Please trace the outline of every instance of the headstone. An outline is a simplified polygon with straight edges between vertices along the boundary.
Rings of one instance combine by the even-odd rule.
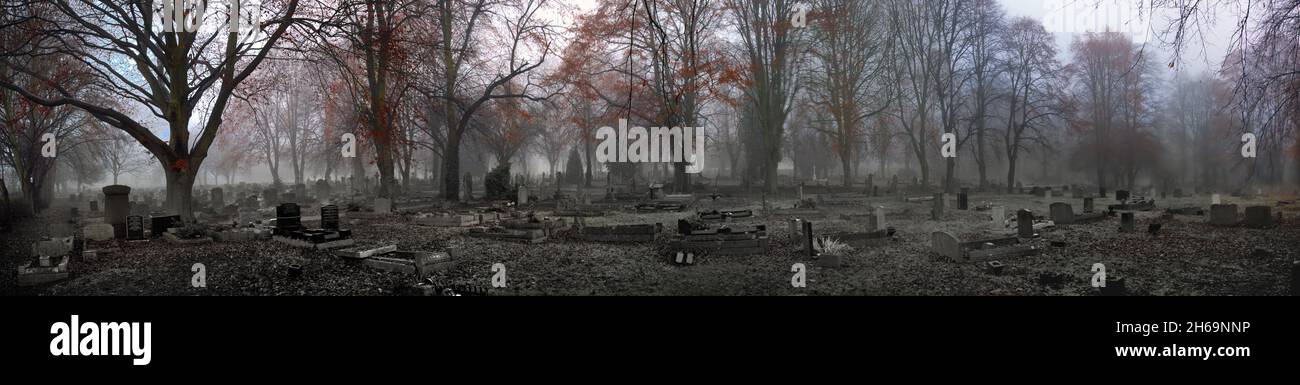
[[[1130,196],[1130,192],[1126,190],[1117,190],[1115,196],[1115,200],[1118,201],[1123,202],[1128,200]]]
[[[321,207],[321,227],[326,230],[336,231],[340,229],[339,208],[335,205],[327,205]]]
[[[467,201],[472,199],[473,195],[472,195],[474,183],[474,178],[472,174],[467,172],[463,177],[464,183],[463,181],[462,195],[462,199]]]
[[[528,204],[528,188],[524,185],[520,185],[517,192],[517,205],[522,206]]]
[[[945,198],[943,193],[935,193],[934,196],[932,212],[932,220],[938,220],[942,218],[943,214],[944,206],[944,202]]]
[[[802,230],[802,220],[797,218],[793,218],[789,220],[789,230],[792,237],[796,237]],[[684,234],[689,234],[687,231],[681,232]]]
[[[262,203],[263,207],[273,207],[278,205],[280,196],[276,189],[267,189],[263,191],[262,198]]]
[[[1245,209],[1245,225],[1247,228],[1260,229],[1272,228],[1274,226],[1272,213],[1271,212],[1271,207],[1267,206],[1250,206]]]
[[[103,188],[102,190],[105,196],[105,223],[114,226],[114,233],[116,238],[121,238],[126,236],[126,231],[127,217],[130,212],[130,187],[121,185],[111,185]]]
[[[969,208],[968,204],[969,192],[969,188],[962,188],[958,196],[958,200],[957,205],[958,210],[968,210]]]
[[[1092,213],[1094,210],[1094,198],[1090,197],[1084,197],[1083,200],[1083,213]]]
[[[883,206],[876,206],[874,209],[874,215],[875,223],[876,227],[871,230],[876,231],[888,228],[885,221],[885,212]]]
[[[321,200],[325,200],[329,198],[332,194],[331,188],[329,182],[323,179],[319,179],[315,184],[315,194],[317,199]]]
[[[817,254],[813,244],[814,240],[814,236],[812,226],[812,222],[808,221],[804,221],[802,224],[805,241],[804,245],[806,252],[808,256],[816,256]]]
[[[301,209],[296,203],[284,203],[276,206],[276,228],[277,232],[282,235],[289,232],[302,230],[304,228],[301,223]]]
[[[85,239],[93,241],[104,241],[114,239],[114,230],[112,225],[104,224],[100,224],[94,224],[88,225],[83,228],[83,235]]]
[[[1022,238],[1031,238],[1035,235],[1033,227],[1034,217],[1032,211],[1025,209],[1017,211],[1018,236]]]
[[[1005,228],[1005,207],[1001,206],[996,206],[991,208],[991,224],[993,229],[998,230]]]
[[[1238,220],[1238,206],[1234,204],[1216,204],[1211,206],[1211,224],[1218,226],[1232,226],[1237,224]]]
[[[155,216],[151,218],[150,226],[151,230],[151,237],[159,237],[170,228],[181,227],[184,225],[179,215],[169,215],[167,216]]]
[[[1135,232],[1135,214],[1132,212],[1122,212],[1121,215],[1121,222],[1120,233],[1131,233]]]
[[[392,203],[391,199],[383,198],[376,198],[374,202],[374,211],[377,213],[388,213],[392,212]]]
[[[55,237],[48,240],[42,240],[37,242],[32,245],[32,253],[34,256],[53,257],[57,257],[66,255],[71,252],[74,246],[74,237]]]
[[[1062,202],[1055,202],[1050,205],[1050,214],[1054,222],[1058,225],[1069,225],[1074,223],[1074,214],[1070,204]]]
[[[1212,194],[1211,199],[1211,204],[1213,205],[1217,205],[1222,204],[1221,198],[1220,194],[1215,193],[1217,194]]]
[[[932,233],[931,242],[931,246],[933,251],[953,261],[959,262],[963,261],[960,248],[960,243],[952,233],[944,231],[937,231]]]
[[[866,232],[874,232],[880,230],[879,221],[875,215],[867,216],[867,221]]]
[[[294,186],[293,193],[295,198],[296,199],[292,201],[301,202],[306,201],[308,198],[307,186],[304,184],[295,184]]]
[[[145,238],[144,220],[142,216],[136,215],[127,217],[124,227],[124,235],[126,240],[144,240]]]
[[[89,208],[90,212],[95,213],[99,212],[99,206],[98,201],[92,200],[90,201],[89,202]]]
[[[225,206],[224,193],[223,189],[219,187],[216,187],[211,190],[211,200],[213,208],[220,208]]]

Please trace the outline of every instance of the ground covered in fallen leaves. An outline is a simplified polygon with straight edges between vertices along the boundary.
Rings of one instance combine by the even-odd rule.
[[[1164,215],[1164,208],[1194,205],[1209,209],[1209,196],[1157,200],[1157,210],[1137,213],[1137,233],[1120,234],[1117,216],[1098,223],[1054,227],[1026,243],[1044,248],[1040,255],[999,260],[1007,266],[1001,275],[991,274],[982,263],[956,263],[931,252],[931,232],[948,230],[964,241],[1006,236],[1015,229],[993,227],[989,213],[973,209],[987,203],[1005,206],[1008,216],[1024,207],[1046,217],[1049,203],[1063,200],[1082,212],[1082,199],[985,194],[970,196],[971,211],[948,209],[940,221],[930,220],[930,202],[909,203],[898,197],[867,198],[851,206],[820,207],[829,218],[812,218],[816,234],[863,231],[864,221],[838,219],[841,214],[866,214],[876,205],[886,208],[886,225],[897,229],[897,238],[885,246],[853,250],[838,268],[819,268],[813,259],[801,253],[785,219],[758,216],[733,222],[737,224],[767,224],[772,243],[767,254],[746,256],[705,256],[694,266],[673,265],[665,241],[641,244],[607,244],[580,241],[564,232],[540,244],[522,244],[467,237],[468,228],[441,228],[416,225],[411,214],[368,219],[343,219],[360,245],[398,244],[400,250],[451,251],[457,262],[453,268],[435,274],[432,279],[448,285],[491,287],[492,265],[499,263],[507,267],[507,287],[490,289],[491,295],[904,295],[908,296],[1097,295],[1090,282],[1092,264],[1104,263],[1109,274],[1122,276],[1131,295],[1180,296],[1288,295],[1292,262],[1300,259],[1300,223],[1295,206],[1277,206],[1278,199],[1294,201],[1294,197],[1262,198],[1250,202],[1224,196],[1225,203],[1271,205],[1287,218],[1275,229],[1222,228],[1209,225],[1207,216]],[[392,295],[420,282],[415,276],[377,270],[323,251],[306,250],[269,240],[177,246],[158,239],[141,242],[112,241],[95,247],[114,247],[118,252],[90,262],[74,256],[69,280],[33,287],[16,286],[16,267],[30,260],[30,244],[45,234],[45,224],[67,219],[47,216],[12,224],[0,241],[4,274],[0,274],[0,293],[11,295]],[[702,198],[687,212],[644,214],[625,211],[586,220],[587,225],[663,223],[668,231],[675,231],[677,220],[707,209],[763,209],[758,198]],[[793,263],[807,266],[807,286],[799,289],[791,285]],[[205,265],[207,288],[191,287],[194,263]],[[1040,275],[1057,274],[1066,278],[1062,285],[1043,285]],[[774,207],[793,207],[795,198],[769,200]],[[303,265],[301,277],[289,274],[289,264]],[[1096,205],[1100,211],[1115,201],[1098,197]],[[1155,236],[1146,231],[1150,223],[1163,224]]]

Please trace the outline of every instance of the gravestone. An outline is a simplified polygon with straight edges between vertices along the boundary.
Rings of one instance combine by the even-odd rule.
[[[1050,214],[1054,222],[1058,225],[1069,225],[1074,223],[1074,214],[1072,211],[1072,207],[1068,203],[1060,202],[1055,202],[1050,205]]]
[[[931,242],[931,246],[933,251],[947,258],[952,261],[963,261],[961,253],[960,243],[952,233],[944,231],[937,231],[932,233]]]
[[[64,256],[70,253],[74,247],[74,237],[54,237],[48,240],[42,240],[33,244],[32,249],[33,256],[50,257],[55,257]]]
[[[323,179],[319,179],[315,184],[315,194],[317,199],[321,200],[325,200],[329,198],[332,194],[331,188],[329,182]]]
[[[301,184],[295,184],[293,190],[293,194],[295,199],[291,201],[299,202],[306,201],[308,198],[307,185],[299,183]]]
[[[1125,212],[1121,214],[1121,222],[1120,233],[1131,233],[1135,232],[1135,214],[1132,212]]]
[[[934,196],[931,220],[938,220],[943,217],[944,203],[945,198],[943,193],[935,193]]]
[[[105,223],[113,226],[115,237],[121,238],[126,236],[126,232],[127,218],[130,213],[130,187],[121,185],[111,185],[103,188],[102,190],[105,196]]]
[[[1238,220],[1238,206],[1234,204],[1216,204],[1211,206],[1211,224],[1218,226],[1233,226],[1237,224]]]
[[[143,216],[135,215],[131,216],[127,217],[124,227],[125,239],[129,241],[138,240],[145,240],[145,228]]]
[[[392,200],[385,198],[376,198],[374,202],[374,212],[379,213],[392,213]]]
[[[874,183],[874,174],[869,174],[866,181],[866,191],[870,192],[874,197],[875,193],[874,195],[875,188]]]
[[[885,220],[885,212],[883,206],[876,206],[874,209],[875,228],[870,230],[877,231],[882,230],[887,228]]]
[[[524,185],[520,185],[517,192],[517,205],[522,206],[528,204],[528,188]]]
[[[161,236],[170,228],[183,227],[184,224],[179,215],[170,215],[166,216],[156,216],[152,217],[150,222],[151,234],[150,236],[155,238]]]
[[[89,202],[89,208],[90,212],[95,213],[99,212],[99,206],[98,201],[92,200],[90,201]]]
[[[335,205],[327,205],[321,207],[321,227],[326,230],[336,231],[340,229],[339,208]]]
[[[1017,211],[1017,216],[1018,236],[1022,238],[1031,238],[1035,236],[1033,227],[1034,217],[1032,211],[1025,209]]]
[[[224,193],[223,189],[220,187],[216,187],[211,190],[211,200],[213,208],[220,208],[225,206]]]
[[[85,239],[93,241],[104,241],[114,239],[114,230],[112,225],[104,224],[91,224],[83,228],[83,235]]]
[[[1272,228],[1274,226],[1273,217],[1271,211],[1271,207],[1267,206],[1250,206],[1245,209],[1245,225],[1247,228],[1260,229]]]
[[[1220,194],[1212,194],[1211,199],[1211,204],[1214,205],[1222,204],[1221,198]]]
[[[284,235],[294,231],[299,231],[304,229],[301,223],[301,209],[296,203],[284,203],[276,206],[276,232],[280,235]]]
[[[793,218],[789,220],[789,230],[792,238],[798,236],[802,230],[802,220],[797,218]],[[679,231],[684,234],[689,234],[689,229],[683,231],[683,230],[679,228]]]
[[[473,195],[472,195],[474,183],[474,178],[472,174],[467,172],[465,173],[463,178],[464,182],[463,183],[464,187],[462,190],[462,200],[468,201],[472,199]]]
[[[276,189],[265,189],[262,194],[262,203],[263,207],[273,207],[279,205],[279,195]]]
[[[817,254],[813,244],[814,240],[814,236],[812,226],[812,222],[808,221],[805,221],[802,223],[805,243],[804,244],[805,249],[808,256],[816,256]]]
[[[962,188],[958,196],[957,205],[958,210],[968,210],[969,208],[968,204],[969,192],[969,188]]]
[[[1130,192],[1126,190],[1117,190],[1115,196],[1115,200],[1118,201],[1122,202],[1127,201],[1130,197]]]
[[[1001,206],[996,206],[991,208],[991,224],[993,229],[998,230],[1005,228],[1005,207]]]
[[[1090,197],[1085,197],[1087,198],[1083,198],[1083,213],[1090,213],[1094,212],[1094,198]]]

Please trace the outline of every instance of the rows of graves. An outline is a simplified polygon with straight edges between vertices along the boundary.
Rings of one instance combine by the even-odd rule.
[[[689,266],[704,258],[767,254],[774,247],[787,246],[829,268],[842,266],[850,251],[886,247],[901,240],[897,229],[886,225],[885,217],[906,215],[912,210],[889,212],[880,202],[894,200],[906,206],[928,206],[930,222],[951,222],[954,211],[986,213],[987,223],[977,229],[990,236],[962,239],[950,231],[935,231],[929,234],[931,252],[953,263],[979,263],[991,272],[1001,272],[1018,259],[1040,255],[1046,248],[1043,232],[1068,230],[1072,226],[1115,222],[1119,233],[1136,233],[1136,213],[1156,210],[1156,198],[1117,191],[1105,211],[1098,211],[1096,201],[1111,198],[1082,193],[1083,188],[1039,186],[1019,189],[1021,193],[1054,200],[1044,216],[1025,209],[1009,213],[1003,205],[972,204],[969,189],[956,194],[881,196],[874,185],[869,192],[833,193],[803,196],[803,187],[798,187],[796,204],[788,208],[769,206],[764,196],[764,210],[702,208],[695,195],[671,195],[653,191],[636,201],[622,201],[616,197],[602,201],[564,199],[550,211],[535,211],[539,202],[524,189],[504,209],[489,202],[448,207],[431,199],[375,199],[366,207],[319,203],[319,228],[307,228],[298,200],[308,201],[304,186],[290,193],[266,190],[256,202],[260,210],[273,201],[274,219],[243,220],[217,217],[232,224],[207,227],[184,222],[176,215],[136,215],[130,197],[131,189],[123,185],[103,188],[103,213],[97,200],[89,200],[85,212],[83,257],[96,258],[119,251],[134,242],[156,239],[180,245],[193,245],[211,242],[242,242],[268,239],[298,247],[331,251],[340,257],[359,260],[371,268],[426,277],[454,265],[455,259],[449,253],[400,250],[394,245],[360,246],[343,224],[345,216],[353,221],[380,218],[401,218],[419,225],[463,229],[458,234],[491,242],[503,241],[533,244],[559,240],[613,243],[664,243],[670,262]],[[1206,216],[1211,226],[1269,229],[1281,222],[1281,212],[1269,206],[1226,204],[1215,194],[1207,211],[1197,204],[1168,208],[1165,216]],[[20,284],[32,285],[67,279],[69,265],[72,237],[50,238],[33,245],[33,261],[19,268]],[[622,218],[641,215],[666,215],[679,217],[676,229],[669,230],[661,223],[619,223],[586,227],[586,219],[604,217],[613,213]],[[217,207],[240,206],[234,213],[246,214],[242,204],[226,205],[226,192],[220,187],[211,189],[205,198]],[[855,224],[859,231],[820,231],[816,223],[834,220]],[[773,243],[768,232],[769,223],[788,224],[790,239]],[[316,187],[317,195],[329,197],[328,184]],[[1068,198],[1083,205],[1077,213]],[[1154,235],[1160,223],[1152,223],[1148,230]],[[74,207],[74,217],[83,213],[80,207]],[[891,185],[889,192],[903,190]],[[1186,195],[1176,190],[1175,197]]]

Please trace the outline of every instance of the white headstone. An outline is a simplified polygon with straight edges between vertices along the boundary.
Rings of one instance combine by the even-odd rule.
[[[1211,200],[1211,204],[1215,205],[1220,204],[1222,204],[1220,194],[1212,194]]]
[[[114,234],[112,225],[100,223],[101,224],[92,224],[84,227],[83,230],[84,237],[89,240],[96,241],[105,241],[113,238]]]
[[[992,228],[996,230],[1004,229],[1006,216],[1005,215],[1005,207],[1001,206],[996,206],[991,209],[992,220],[991,223]]]
[[[877,227],[873,230],[877,231],[888,228],[885,222],[885,214],[883,206],[876,206],[874,212]]]
[[[526,205],[528,202],[528,191],[526,186],[521,185],[518,190],[517,195],[517,205]]]

